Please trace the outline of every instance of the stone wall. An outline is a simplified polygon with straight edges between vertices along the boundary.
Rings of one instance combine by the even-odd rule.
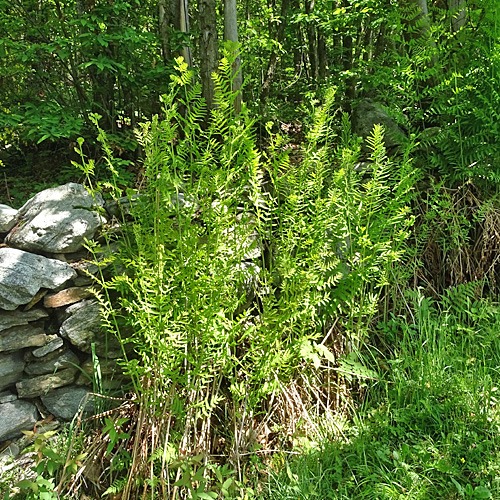
[[[100,361],[103,375],[113,371],[116,364],[112,360],[120,355],[120,345],[101,328],[99,305],[87,288],[94,282],[89,274],[97,272],[97,266],[85,261],[89,257],[83,246],[85,239],[93,239],[106,221],[103,199],[98,196],[93,198],[83,185],[71,183],[38,193],[19,210],[0,204],[0,443],[19,436],[22,430],[32,430],[37,421],[53,416],[59,420],[69,420],[73,418],[85,396],[91,390],[93,373],[92,344]],[[85,409],[92,412],[92,399]]]

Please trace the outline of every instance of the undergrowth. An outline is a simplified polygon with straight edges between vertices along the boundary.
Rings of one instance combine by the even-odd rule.
[[[500,494],[500,415],[498,403],[500,354],[500,341],[498,334],[500,315],[498,304],[473,298],[481,284],[474,283],[450,289],[438,302],[427,298],[417,291],[409,294],[413,320],[396,317],[378,327],[379,334],[395,350],[386,361],[389,367],[380,381],[372,385],[362,406],[356,409],[350,425],[344,428],[343,435],[332,438],[326,433],[326,439],[309,447],[298,460],[284,460],[271,474],[266,498],[281,499],[425,499],[469,499],[498,498]]]

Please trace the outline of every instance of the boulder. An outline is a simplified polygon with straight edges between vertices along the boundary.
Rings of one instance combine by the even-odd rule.
[[[20,435],[22,430],[32,430],[38,419],[38,412],[34,404],[27,401],[17,400],[0,404],[0,442]]]
[[[50,390],[72,384],[75,378],[77,368],[67,368],[52,374],[47,374],[32,378],[19,381],[16,385],[19,398],[34,398],[46,394]]]
[[[18,210],[12,208],[6,205],[0,204],[0,233],[5,233],[9,231],[13,228],[17,221]]]
[[[55,289],[64,284],[76,276],[76,272],[66,263],[13,248],[0,248],[0,308],[13,311],[19,305],[29,303],[41,288]]]
[[[352,115],[352,126],[353,132],[364,139],[371,135],[373,131],[374,125],[379,124],[383,126],[385,131],[384,139],[386,148],[389,148],[403,144],[406,137],[406,133],[389,114],[384,108],[383,105],[371,99],[363,99],[354,109]],[[365,141],[362,146],[363,151],[368,152],[370,151]]]
[[[49,412],[59,419],[66,420],[70,420],[81,411],[82,407],[84,409],[83,414],[88,415],[94,413],[94,403],[92,395],[87,397],[90,391],[82,387],[76,386],[69,386],[53,390],[40,398]]]
[[[19,380],[22,376],[25,365],[22,354],[23,353],[17,352],[16,353],[4,354],[0,354],[0,391],[2,391]]]
[[[20,249],[33,252],[60,253],[70,253],[79,250],[82,246],[85,240],[93,238],[97,230],[106,220],[93,209],[96,205],[102,207],[104,203],[100,195],[92,196],[83,185],[72,183],[68,184],[44,190],[33,197],[18,212],[16,225],[8,235],[5,241],[11,246]]]
[[[39,347],[45,345],[47,341],[47,336],[43,329],[29,325],[24,326],[17,326],[0,332],[0,352],[19,350],[28,347]]]

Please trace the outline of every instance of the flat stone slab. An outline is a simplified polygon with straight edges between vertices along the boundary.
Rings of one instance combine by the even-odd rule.
[[[14,353],[6,354],[0,354],[0,391],[1,391],[18,381],[22,376],[25,365],[22,354],[19,351]]]
[[[20,305],[29,303],[41,288],[55,289],[77,276],[76,272],[66,263],[13,248],[0,248],[0,309],[13,310]]]
[[[0,204],[0,233],[5,233],[11,230],[17,222],[18,210],[14,209],[8,205]]]
[[[20,326],[11,328],[0,332],[0,352],[19,350],[28,347],[39,347],[45,345],[47,341],[47,336],[43,329],[27,325],[25,326]]]
[[[90,391],[80,386],[67,386],[51,391],[40,398],[45,406],[56,418],[64,420],[70,420],[82,410],[84,404],[83,415],[93,414],[95,410],[93,396],[86,396]]]
[[[13,394],[9,391],[2,391],[4,392],[0,392],[0,404],[17,400],[17,395]]]
[[[16,225],[7,236],[6,243],[13,247],[32,252],[65,253],[75,252],[81,248],[85,240],[93,238],[97,230],[106,220],[91,208],[97,205],[102,207],[104,203],[100,194],[94,199],[84,186],[76,183],[69,183],[42,191],[29,200],[18,212]]]
[[[69,341],[80,350],[87,353],[92,353],[91,344],[95,344],[97,354],[101,355],[105,355],[112,358],[119,357],[122,353],[121,348],[116,338],[110,336],[102,326],[101,319],[100,306],[96,300],[84,300],[68,307],[65,312],[70,315],[61,325],[59,332],[61,337]]]
[[[41,309],[32,309],[28,311],[21,311],[17,310],[13,311],[0,311],[0,331],[8,329],[15,326],[22,326],[27,325],[31,322],[45,318],[49,315],[45,310]]]
[[[69,368],[79,364],[80,362],[78,356],[70,350],[66,349],[61,349],[63,350],[53,352],[36,361],[27,364],[24,370],[26,374],[32,376],[53,373],[64,368]]]
[[[45,356],[62,347],[64,343],[63,339],[58,336],[53,336],[48,342],[48,343],[38,349],[33,350],[31,354],[37,358],[41,358]]]
[[[75,378],[76,368],[68,368],[52,374],[43,375],[36,377],[22,380],[16,384],[19,399],[20,398],[33,398],[44,395],[50,390],[72,384]]]
[[[44,296],[44,306],[50,308],[55,308],[73,304],[82,300],[89,298],[93,296],[92,292],[89,292],[86,288],[78,287],[70,287],[59,292],[55,294],[49,295]]]
[[[20,400],[16,400],[0,404],[0,442],[20,435],[22,430],[32,430],[38,418],[38,412],[34,404],[27,401]]]

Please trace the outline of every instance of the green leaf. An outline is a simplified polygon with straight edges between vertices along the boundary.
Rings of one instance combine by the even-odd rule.
[[[325,345],[321,344],[316,344],[315,346],[319,354],[320,354],[325,358],[332,363],[335,363],[335,357],[333,354]]]
[[[205,500],[213,500],[217,498],[217,494],[214,492],[199,492],[201,493],[197,493],[198,497],[199,498]]]
[[[492,495],[490,490],[487,487],[483,486],[477,486],[474,490],[473,494],[473,498],[476,499],[482,499],[491,498]]]

